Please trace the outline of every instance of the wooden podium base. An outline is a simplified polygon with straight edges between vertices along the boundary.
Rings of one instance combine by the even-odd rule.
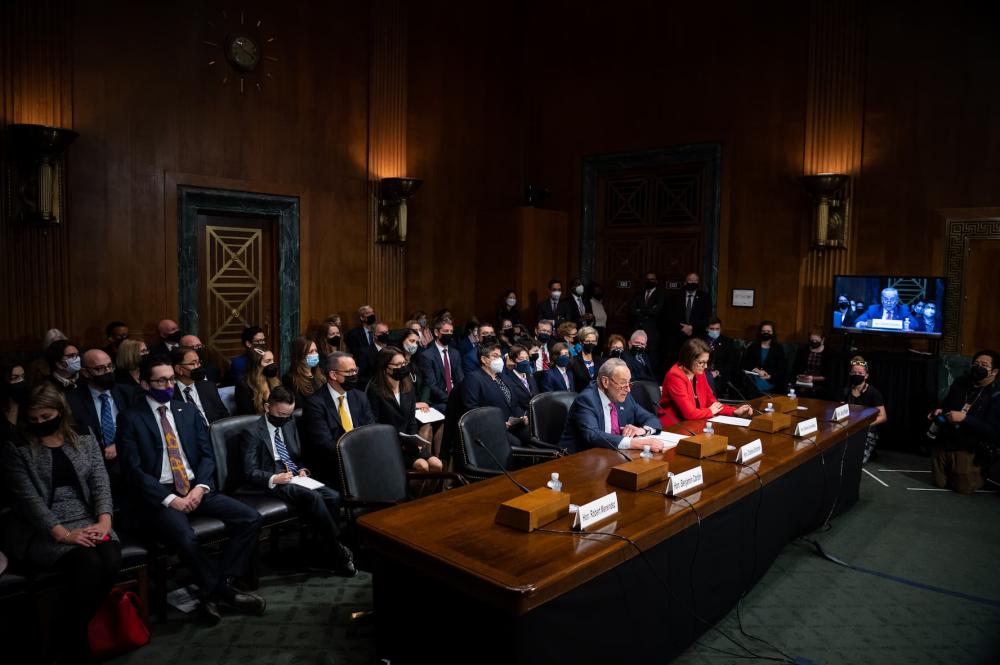
[[[608,484],[632,491],[637,491],[668,479],[669,465],[666,461],[640,458],[629,462],[618,465],[610,469],[607,479]]]
[[[717,454],[726,450],[728,443],[728,437],[716,434],[708,435],[704,433],[682,439],[678,442],[676,450],[678,454],[690,457],[698,458],[702,458]]]
[[[789,413],[797,411],[798,403],[798,397],[790,398],[786,396],[776,396],[771,399],[771,401],[776,412],[785,413]]]
[[[760,431],[768,433],[774,433],[791,426],[792,419],[790,415],[778,412],[769,414],[757,415],[751,420],[750,429],[756,431]]]
[[[556,492],[549,488],[541,488],[514,498],[499,505],[494,522],[523,531],[529,532],[547,524],[568,513],[570,501],[570,494],[563,492]]]

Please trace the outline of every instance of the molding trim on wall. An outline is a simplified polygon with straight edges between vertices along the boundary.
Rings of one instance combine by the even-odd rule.
[[[945,226],[946,248],[943,271],[946,280],[946,291],[941,348],[941,353],[973,353],[972,349],[967,351],[961,349],[965,270],[965,260],[968,253],[970,240],[1000,240],[1000,208],[961,208],[939,210]],[[981,305],[973,302],[972,306]]]

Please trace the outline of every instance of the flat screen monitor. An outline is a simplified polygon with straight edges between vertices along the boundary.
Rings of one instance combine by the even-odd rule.
[[[945,291],[945,280],[941,277],[913,276],[871,276],[837,275],[834,279],[833,304],[833,328],[853,332],[932,337],[941,337],[942,319]]]

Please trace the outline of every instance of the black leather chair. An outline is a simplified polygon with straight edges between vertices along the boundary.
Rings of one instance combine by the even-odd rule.
[[[660,386],[653,381],[643,380],[638,380],[633,383],[631,391],[632,396],[638,404],[651,413],[656,414],[657,405],[660,399]]]
[[[532,398],[529,404],[530,439],[532,447],[561,450],[559,442],[565,428],[565,424],[568,412],[578,393],[567,391],[555,391],[557,392],[540,393]]]
[[[458,424],[460,442],[459,453],[456,458],[461,472],[469,480],[481,480],[501,474],[519,462],[516,466],[526,466],[540,459],[553,459],[561,456],[557,450],[524,447],[511,444],[511,438],[507,430],[502,412],[497,407],[480,407],[469,411],[460,417]],[[483,447],[488,448],[488,454]]]

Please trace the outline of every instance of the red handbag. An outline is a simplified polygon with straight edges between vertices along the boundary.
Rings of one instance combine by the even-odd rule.
[[[102,658],[114,656],[128,652],[145,645],[150,641],[150,633],[141,616],[140,603],[136,594],[114,587],[88,625],[88,638],[91,652],[96,656]]]

